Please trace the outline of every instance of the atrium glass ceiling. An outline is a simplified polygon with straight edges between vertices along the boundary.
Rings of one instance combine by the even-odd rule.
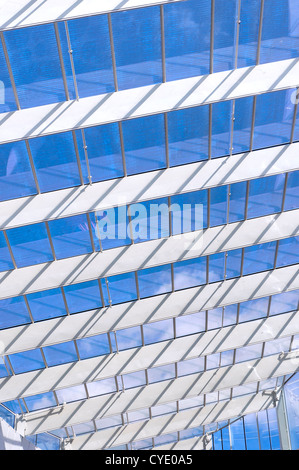
[[[299,208],[299,169],[295,154],[292,167],[286,171],[274,166],[273,174],[253,178],[243,173],[229,185],[224,181],[205,189],[199,180],[196,191],[182,191],[144,200],[142,193],[132,203],[121,198],[103,210],[73,211],[69,217],[47,215],[46,220],[28,221],[0,231],[0,274],[2,281],[16,271],[29,278],[29,285],[18,295],[10,296],[0,287],[0,334],[18,336],[24,326],[46,328],[54,322],[70,318],[75,322],[94,311],[94,316],[81,335],[68,338],[56,331],[55,339],[11,351],[0,341],[0,396],[6,396],[5,379],[11,384],[10,399],[0,400],[0,415],[18,430],[19,416],[25,416],[29,426],[25,436],[42,449],[64,448],[70,438],[75,447],[79,437],[91,435],[101,443],[105,432],[140,422],[146,423],[192,410],[204,410],[207,406],[271,392],[285,386],[289,413],[296,408],[294,396],[298,395],[298,379],[290,377],[298,370],[294,361],[292,372],[233,384],[206,393],[139,406],[86,419],[79,414],[57,427],[47,419],[36,431],[30,424],[31,413],[38,413],[42,421],[49,410],[87,404],[100,399],[109,400],[120,392],[134,393],[167,381],[174,383],[182,377],[197,378],[236,366],[296,353],[299,348],[299,331],[283,332],[260,341],[239,344],[186,358],[167,360],[158,365],[153,352],[185,338],[192,341],[209,334],[233,331],[244,323],[250,328],[253,322],[292,320],[299,308],[299,283],[290,288],[274,283],[268,295],[256,292],[244,301],[225,302],[212,308],[185,309],[178,315],[153,321],[150,313],[146,321],[124,327],[115,326],[94,333],[93,322],[123,306],[127,313],[135,304],[141,308],[145,299],[156,303],[164,295],[169,296],[195,288],[217,288],[230,281],[230,290],[242,277],[251,282],[252,276],[276,274],[283,276],[283,269],[299,266],[299,234],[284,226],[283,236],[275,225],[276,217],[286,214],[296,219]],[[13,113],[30,113],[30,109],[100,96],[181,80],[298,58],[299,43],[297,0],[183,0],[138,8],[91,15],[0,31],[0,80],[4,83],[5,101],[0,103],[0,126]],[[274,92],[271,85],[263,93],[174,110],[90,126],[0,144],[0,209],[17,200],[28,201],[68,189],[82,188],[86,193],[91,186],[109,181],[116,187],[126,179],[171,169],[215,161],[215,172],[220,171],[227,158],[243,154],[242,159],[250,159],[253,151],[277,150],[278,158],[299,141],[298,83]],[[203,238],[215,228],[222,230],[234,223],[237,230],[250,220],[257,223],[264,220],[266,233],[274,224],[272,239],[265,242],[248,234],[248,243],[215,250],[204,256],[188,255],[187,259],[169,251],[163,260],[159,251],[151,266],[134,269],[124,263],[116,274],[89,278],[80,283],[67,266],[67,262],[89,263],[90,256],[99,255],[121,248],[125,252],[135,245],[147,246],[150,240],[166,241],[181,234],[191,235],[203,230]],[[206,449],[278,449],[281,445],[275,407],[267,406],[261,412],[257,409],[237,419],[233,414],[223,421],[176,429],[172,432],[131,440],[107,448],[127,450],[161,448],[212,435]],[[93,361],[135,356],[147,351],[154,356],[150,367],[142,360],[131,360],[131,372],[93,375]],[[51,264],[61,270],[62,262],[70,274],[63,283],[52,279],[47,289],[30,288],[34,268],[46,272]],[[90,380],[83,381],[70,375],[68,387],[63,381],[45,388],[47,369],[56,373],[82,364],[91,370]],[[105,237],[99,228],[108,217],[113,237]],[[292,446],[298,448],[298,421],[292,423]],[[12,385],[19,379],[24,381],[24,393],[19,396]],[[42,375],[34,380],[35,393],[26,390],[34,373]],[[196,219],[195,204],[201,205],[201,219]],[[140,217],[139,198],[144,211]],[[182,211],[188,205],[190,213]]]

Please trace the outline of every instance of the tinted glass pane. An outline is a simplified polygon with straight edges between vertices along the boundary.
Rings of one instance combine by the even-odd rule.
[[[165,19],[165,36],[166,72],[167,80],[176,80],[189,77],[208,74],[210,69],[210,46],[211,8],[209,0],[191,0],[187,2],[180,2],[174,5],[164,5]]]
[[[245,362],[243,361],[248,361],[261,358],[262,350],[262,343],[254,345],[244,347],[237,349],[236,350],[236,363]]]
[[[93,16],[72,20],[68,22],[68,26],[72,50],[79,96],[82,98],[88,96],[101,94],[114,91],[114,84],[109,36],[108,21],[106,14],[105,15]],[[65,48],[67,47],[65,39],[63,42]],[[64,34],[60,34],[62,38],[65,38]],[[72,70],[68,68],[69,74]]]
[[[25,399],[26,404],[29,411],[32,412],[38,410],[57,406],[56,399],[55,401],[54,394],[51,392],[47,393],[46,393],[38,395],[27,397]]]
[[[214,309],[208,311],[208,330],[219,328],[221,328],[222,324],[223,311],[222,307]]]
[[[240,419],[235,422],[231,423],[230,428],[231,440],[232,450],[245,450],[245,438],[243,424],[243,419]]]
[[[64,287],[64,291],[65,293],[68,306],[70,313],[76,313],[82,311],[100,308],[102,305],[99,288],[98,282],[95,280],[87,282],[68,286]]]
[[[145,372],[143,371],[139,371],[132,373],[123,375],[124,386],[126,390],[127,389],[136,387],[141,386],[146,384]]]
[[[204,357],[199,357],[201,358],[197,358],[189,360],[178,362],[177,365],[178,377],[189,375],[194,373],[198,373],[203,371],[204,369],[204,364],[205,362]]]
[[[165,380],[167,380],[175,377],[175,364],[171,364],[163,366],[148,369],[148,377],[149,383],[153,383],[158,382]]]
[[[154,170],[161,168],[165,168],[166,164],[165,151],[165,136],[164,119],[163,115],[156,115],[125,121],[122,123],[127,171],[128,175]]]
[[[74,401],[86,399],[86,393],[84,385],[80,385],[72,387],[60,390],[56,390],[56,394],[59,402],[61,404],[63,403],[74,402]]]
[[[116,391],[116,385],[114,377],[106,379],[104,379],[99,381],[93,382],[88,383],[87,386],[88,392],[90,397],[97,396],[114,392]]]
[[[48,366],[54,366],[70,362],[77,361],[78,357],[76,351],[74,342],[66,342],[68,343],[59,344],[51,346],[44,347],[43,350],[46,360]]]
[[[130,205],[129,209],[131,218],[131,230],[134,241],[136,243],[142,242],[147,240],[161,238],[169,236],[169,217],[168,198],[161,198],[159,199],[151,200],[136,204]]]
[[[206,282],[206,257],[200,258],[174,263],[174,278],[175,290],[177,290],[195,286],[205,284]]]
[[[241,0],[241,7],[240,18],[241,20],[239,34],[238,59],[238,67],[244,67],[254,65],[256,64],[257,48],[258,37],[259,27],[259,21],[261,4],[261,0]]]
[[[276,246],[276,242],[264,243],[266,244],[257,245],[245,248],[244,253],[244,259],[243,274],[250,274],[266,270],[273,269],[274,263],[274,258]]]
[[[171,291],[171,272],[170,265],[166,265],[142,270],[138,272],[138,278],[140,294],[141,298],[160,294]]]
[[[226,264],[226,278],[228,279],[240,276],[241,270],[242,249],[238,249],[236,250],[232,250],[228,252],[227,251]]]
[[[246,191],[246,186],[247,186],[246,182],[241,182],[230,185],[229,192],[230,192],[229,203],[229,223],[244,220],[245,213]]]
[[[50,243],[49,242],[46,229],[45,224],[41,223],[39,224],[35,224],[12,229],[7,231],[7,235],[13,252],[16,263],[18,267],[23,267],[36,264],[48,262],[53,260]]]
[[[271,296],[271,300],[270,311],[270,315],[274,315],[282,313],[291,311],[295,311],[298,307],[299,297],[299,290],[294,290],[296,291],[287,292]]]
[[[268,425],[267,416],[266,410],[258,412],[258,421],[260,440],[261,446],[261,450],[271,450],[271,447],[270,438]]]
[[[175,235],[180,233],[184,233],[202,229],[207,227],[207,190],[198,191],[174,196],[171,197],[172,223],[172,234]]]
[[[161,321],[143,325],[144,339],[145,344],[150,344],[174,338],[173,320],[165,320]]]
[[[256,415],[254,414],[251,414],[244,416],[244,418],[245,434],[246,438],[246,446],[247,450],[260,450],[259,441],[259,437],[258,432]]]
[[[81,359],[84,359],[104,355],[110,353],[110,349],[107,334],[104,334],[77,340],[77,345],[79,353]]]
[[[60,259],[83,254],[92,252],[91,242],[88,228],[86,215],[79,215],[77,216],[49,221],[49,227],[54,248],[57,259]]]
[[[290,210],[299,208],[299,171],[295,171],[297,172],[293,172],[289,173],[288,177],[286,193],[284,208],[284,210]]]
[[[9,270],[14,268],[14,266],[11,257],[3,232],[0,232],[0,271],[4,271]]]
[[[37,192],[29,161],[27,150],[24,142],[13,142],[15,143],[0,145],[0,201],[4,200],[36,194]],[[1,102],[0,104],[0,112],[1,110]]]
[[[30,140],[30,146],[33,159],[41,192],[53,191],[59,189],[80,185],[80,180],[73,138],[70,132],[63,133],[42,137]]]
[[[208,159],[208,145],[209,123],[209,106],[201,106],[168,113],[168,130],[170,166],[174,166]]]
[[[13,74],[19,97],[21,107],[26,108],[64,101],[65,99],[65,94],[54,27],[53,23],[44,25],[24,28],[8,31],[4,33]]]
[[[268,424],[269,424],[270,433],[271,449],[274,450],[280,450],[280,442],[278,425],[277,418],[276,410],[277,409],[273,408],[271,409],[267,409]]]
[[[138,347],[142,345],[141,331],[140,327],[134,327],[125,329],[116,332],[117,342],[118,349],[121,350]]]
[[[212,127],[211,150],[211,157],[214,158],[229,155],[230,153],[231,126],[232,108],[232,101],[224,101],[222,102],[214,103],[212,106]]]
[[[29,305],[34,321],[38,321],[47,319],[67,315],[66,311],[61,290],[57,288],[55,289],[34,293],[27,295],[27,298]]]
[[[292,449],[298,449],[299,445],[299,423],[298,408],[299,386],[299,377],[298,373],[286,384],[285,388],[285,393],[287,412],[289,424],[290,433]]]
[[[285,175],[277,175],[264,178],[262,178],[250,181],[249,189],[248,210],[248,218],[258,217],[279,212],[281,211],[282,205],[282,199],[285,177]]]
[[[116,304],[136,299],[137,297],[135,275],[132,271],[131,273],[122,274],[117,276],[113,276],[108,278],[108,284],[110,296],[112,304]],[[104,280],[102,280],[102,285],[104,293],[105,304],[108,305],[109,301],[108,296],[106,292],[106,285]]]
[[[90,214],[91,224],[95,249],[100,252],[101,246],[103,250],[127,245],[131,244],[131,240],[129,227],[128,210],[127,206],[119,206],[116,208],[112,208],[105,210],[101,210]]]
[[[28,323],[32,323],[23,297],[16,297],[12,298],[0,300],[0,328],[2,329]]]
[[[38,349],[34,350],[26,351],[25,352],[13,354],[9,356],[10,361],[12,365],[13,369],[16,374],[24,373],[26,372],[46,368],[42,356],[41,351]]]
[[[217,253],[209,256],[209,282],[216,282],[224,279],[225,254],[226,253]]]
[[[205,330],[205,311],[196,313],[176,318],[176,336],[178,337],[201,332]]]
[[[218,187],[211,188],[210,195],[210,226],[214,226],[226,224],[227,218],[227,208],[228,186],[220,186]]]
[[[160,12],[159,7],[154,7],[150,8],[143,8],[130,11],[125,11],[112,14],[112,22],[118,83],[120,90],[158,83],[162,81],[161,44],[161,35]]]
[[[291,237],[293,238],[284,239],[279,241],[279,246],[277,260],[277,267],[285,266],[298,263],[299,261],[299,237]]]
[[[8,70],[6,64],[5,58],[2,46],[0,43],[0,78],[1,76],[0,83],[0,113],[3,113],[16,110],[17,108],[12,88]]]
[[[299,38],[298,27],[298,9],[295,2],[288,0],[266,0],[264,8],[262,33],[261,54],[261,63],[271,62],[298,57]]]
[[[250,141],[252,121],[253,101],[253,97],[248,97],[235,100],[234,115],[233,139],[233,143],[232,154],[236,154],[249,151],[250,147]],[[253,23],[256,24],[256,22]]]
[[[224,311],[223,326],[228,326],[236,323],[238,306],[239,305],[235,304],[233,305],[229,305],[224,307]]]
[[[228,2],[225,0],[215,0],[215,4],[214,47],[214,72],[218,72],[232,69],[234,68],[235,54],[236,27],[238,0],[232,0]]]
[[[239,321],[242,322],[253,320],[259,318],[263,318],[267,316],[269,301],[268,296],[263,298],[250,300],[245,302],[240,303],[239,312]]]

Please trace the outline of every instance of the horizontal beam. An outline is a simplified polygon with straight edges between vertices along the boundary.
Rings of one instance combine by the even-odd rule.
[[[290,358],[279,355],[273,355],[258,360],[254,360],[201,373],[164,381],[111,394],[104,395],[73,403],[73,410],[67,405],[70,412],[79,413],[82,406],[86,411],[83,422],[87,422],[92,415],[94,419],[99,419],[108,414],[112,416],[127,412],[134,411],[173,402],[239,386],[290,374],[298,371],[298,365]],[[50,431],[66,426],[71,422],[71,414],[59,419],[61,406],[48,411],[46,415],[42,412],[37,412],[34,419],[34,413],[28,415],[27,433],[33,434],[43,432],[45,428]],[[16,398],[18,394],[6,395],[4,400],[1,396],[1,402]],[[45,419],[47,426],[42,426]],[[23,388],[23,396],[27,394]]]
[[[0,273],[0,299],[21,295],[87,281],[91,279],[97,279],[190,259],[227,251],[295,236],[299,234],[299,209],[295,210],[215,227],[182,235],[171,236],[167,238],[149,241],[86,255],[82,255],[51,262],[35,265]]]
[[[64,342],[139,325],[176,317],[196,312],[234,304],[248,300],[255,299],[288,291],[299,289],[299,282],[298,265],[295,265],[255,274],[237,279],[228,280],[176,292],[169,294],[164,294],[136,301],[96,310],[89,311],[74,315],[44,321],[0,331],[0,342],[6,354],[17,352],[48,345]]]
[[[293,88],[299,85],[299,58],[292,59],[206,75],[137,88],[70,101],[21,110],[11,113],[2,113],[0,124],[0,143],[10,142],[82,128],[90,127],[107,123],[122,121],[147,115],[157,114],[190,107],[251,96],[272,91]]]
[[[240,416],[257,412],[274,406],[271,396],[260,394],[245,396],[228,401],[207,405],[202,408],[191,409],[179,412],[173,415],[166,415],[144,421],[133,423],[122,427],[112,428],[96,432],[92,434],[88,434],[75,437],[71,443],[72,450],[91,450],[102,449],[125,444],[136,441],[184,430],[189,429],[219,421],[222,421]]]
[[[7,201],[0,202],[0,229],[6,229],[84,213],[152,199],[190,192],[213,187],[291,171],[299,169],[299,163],[297,157],[299,150],[299,143],[294,143],[210,160],[131,176],[125,178],[95,183],[87,186],[65,189]]]
[[[65,0],[62,2],[59,0],[53,0],[49,1],[39,0],[28,2],[28,0],[16,0],[9,2],[2,0],[0,3],[0,30],[5,30],[14,29],[43,24],[58,21],[68,20],[76,18],[120,11],[125,10],[156,5],[173,3],[181,0],[127,0],[123,1],[117,0],[86,0],[79,2],[75,0]]]
[[[102,375],[116,375],[126,372],[130,359],[130,354],[134,361],[133,366],[147,368],[153,363],[157,365],[196,358],[202,356],[251,345],[261,342],[286,337],[299,332],[299,312],[295,312],[250,322],[226,328],[209,331],[205,333],[177,339],[142,348],[141,354],[132,349],[129,354],[120,353],[110,360],[102,371]],[[95,397],[80,403],[67,403],[59,412],[50,409],[26,414],[26,420],[28,428],[32,434],[62,427],[73,425],[117,414],[113,402],[108,409],[101,409],[103,402],[102,397]]]

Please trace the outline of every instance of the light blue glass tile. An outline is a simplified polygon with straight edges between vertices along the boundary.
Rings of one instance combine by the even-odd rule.
[[[8,376],[9,375],[5,366],[2,358],[0,358],[0,378],[3,378]]]
[[[299,422],[298,409],[299,387],[299,375],[298,373],[292,378],[291,378],[284,388],[285,392],[286,406],[290,432],[291,444],[293,450],[298,449],[299,445]]]
[[[148,116],[140,118],[124,121],[122,123],[127,173],[129,175],[160,169],[166,167],[165,140],[165,136],[164,115],[158,115]]]
[[[140,347],[142,344],[141,331],[140,327],[130,327],[132,328],[128,328],[121,330],[116,331],[117,342],[118,350],[125,350],[127,349]]]
[[[232,450],[244,450],[246,449],[245,444],[245,439],[243,423],[243,419],[240,419],[230,424],[230,430],[231,440]]]
[[[277,413],[275,408],[269,408],[271,409],[267,409],[267,415],[270,433],[271,449],[272,450],[281,450],[280,440],[279,435],[279,431],[277,419]]]
[[[270,311],[270,315],[276,315],[282,313],[293,311],[297,310],[299,301],[299,290],[295,290],[293,291],[280,293],[272,296],[271,298]]]
[[[170,320],[165,320],[152,323],[143,325],[144,341],[145,345],[155,343],[162,341],[173,339],[174,338],[173,319],[168,319]]]
[[[175,377],[175,364],[168,364],[168,365],[156,367],[148,369],[148,377],[149,383],[154,383],[162,381],[171,379]]]
[[[245,214],[246,192],[246,186],[247,186],[246,182],[242,182],[238,183],[230,184],[229,208],[229,223],[231,223],[244,220]]]
[[[225,351],[221,352],[221,355],[220,366],[223,367],[230,365],[232,365],[234,360],[234,350],[228,350],[230,351]]]
[[[73,341],[68,342],[51,346],[43,347],[43,350],[48,367],[55,366],[61,364],[77,361],[78,357],[76,352],[75,345]]]
[[[205,365],[205,361],[204,357],[199,357],[197,358],[178,362],[177,365],[177,369],[178,377],[186,376],[191,374],[195,374],[204,371]]]
[[[259,443],[259,437],[257,423],[256,417],[255,413],[244,416],[244,425],[245,431],[246,445],[246,449],[249,450],[260,450]]]
[[[54,249],[57,259],[61,259],[93,252],[92,251],[91,241],[90,237],[86,214],[54,220],[48,222]]]
[[[29,225],[8,230],[7,234],[15,260],[18,268],[47,262],[53,260],[50,243],[47,234],[46,227],[44,223]]]
[[[196,313],[182,316],[176,318],[176,336],[179,337],[199,333],[205,331],[206,318],[205,312],[198,312]]]
[[[291,132],[294,113],[294,105],[292,101],[292,95],[295,90],[285,90],[269,93],[262,94],[257,96],[256,105],[255,120],[253,144],[253,150],[282,144],[290,142]]]
[[[65,101],[65,94],[55,32],[53,23],[42,25],[12,30],[4,33],[6,44],[14,78],[17,90],[21,108],[27,108]]]
[[[115,91],[112,64],[109,34],[108,21],[107,15],[99,15],[76,19],[68,21],[68,26],[71,44],[79,96],[81,98]],[[62,31],[61,35],[63,42],[64,50],[67,46],[65,36]],[[71,73],[70,65],[66,72]]]
[[[237,250],[232,250],[227,252],[226,267],[226,278],[228,279],[238,277],[241,275],[241,265],[242,253],[242,249],[235,249]]]
[[[292,237],[290,238],[279,240],[279,244],[277,260],[277,267],[285,266],[298,263],[299,261],[299,237]]]
[[[256,245],[250,247],[246,247],[244,251],[244,260],[243,273],[244,275],[267,270],[273,269],[274,265],[274,258],[276,247],[276,241],[267,243]]]
[[[16,326],[28,323],[31,323],[31,321],[26,305],[24,298],[20,296],[21,297],[17,297],[0,300],[0,328],[2,329]]]
[[[116,392],[116,384],[115,379],[116,378],[113,377],[109,378],[93,382],[87,383],[87,387],[89,396],[91,397],[98,396],[110,393]]]
[[[280,212],[282,208],[282,199],[285,179],[285,175],[282,174],[261,178],[250,181],[249,186],[248,211],[248,218],[253,218]]]
[[[34,180],[25,143],[21,141],[8,144],[0,145],[0,201],[37,194],[37,191]],[[1,102],[0,104],[0,111],[1,109]]]
[[[261,0],[242,0],[241,5],[240,18],[241,22],[239,28],[238,62],[237,64],[238,68],[256,65],[257,50],[259,27],[259,23],[261,4]]]
[[[217,254],[210,255],[209,258],[209,268],[208,281],[209,283],[216,282],[220,281],[224,279],[225,259],[225,253],[215,253]]]
[[[59,404],[68,403],[86,399],[87,397],[84,385],[78,385],[71,387],[67,388],[58,390],[55,391]]]
[[[40,349],[34,349],[36,350],[31,350],[20,353],[9,355],[9,358],[15,373],[18,374],[45,368],[45,366]]]
[[[102,334],[96,336],[80,339],[77,340],[77,345],[79,353],[81,359],[84,359],[98,356],[105,355],[110,353],[110,349],[108,339],[108,334]]]
[[[231,131],[232,105],[232,101],[225,101],[221,102],[215,103],[212,106],[212,125],[211,148],[211,158],[215,158],[224,156],[228,156],[230,154],[231,138]]]
[[[138,277],[140,296],[142,298],[165,293],[171,291],[171,270],[170,265],[164,265],[138,271]]]
[[[92,422],[88,422],[90,423],[83,423],[77,424],[72,426],[74,431],[75,435],[78,436],[85,434],[92,433],[95,431],[94,423]]]
[[[23,408],[21,408],[20,403],[22,403],[22,401],[17,399],[12,401],[4,402],[3,405],[4,405],[15,414],[21,414],[26,412],[24,405],[23,406],[22,404]]]
[[[264,7],[260,62],[265,63],[298,57],[299,40],[298,25],[298,10],[296,2],[294,2],[287,0],[266,0]]]
[[[14,269],[14,267],[9,250],[4,236],[3,232],[0,232],[0,271],[4,271]]]
[[[41,192],[46,192],[81,185],[73,138],[71,131],[62,133],[31,139],[29,143],[34,163]]]
[[[77,313],[83,311],[100,308],[102,304],[98,282],[99,281],[94,280],[86,282],[83,283],[70,285],[64,287],[64,290],[68,306],[70,313]]]
[[[214,354],[210,354],[206,356],[206,369],[209,370],[214,369],[218,369],[220,366],[220,353],[216,353]]]
[[[189,108],[168,113],[168,131],[169,153],[170,166],[175,166],[209,159],[208,158],[208,147],[209,125],[209,106],[201,106],[199,107]]]
[[[288,352],[290,348],[291,340],[290,336],[286,338],[278,339],[266,342],[265,344],[264,351],[264,357],[269,356],[275,354],[279,354],[282,352]]]
[[[122,160],[120,137],[117,123],[108,124],[84,129],[88,160],[92,182],[107,180],[124,176],[124,172]],[[77,129],[76,134],[78,145],[80,150],[81,164],[85,184],[89,182],[88,175],[87,164],[83,150],[84,142],[82,136],[81,131]]]
[[[267,315],[269,303],[269,297],[264,297],[259,299],[254,299],[243,302],[240,303],[239,312],[239,323],[254,320],[260,318],[265,318]]]
[[[0,417],[6,421],[12,428],[14,428],[15,422],[15,417],[11,412],[7,410],[0,404]]]
[[[112,276],[108,278],[108,284],[110,296],[111,302],[112,300],[112,305],[121,303],[137,299],[137,295],[135,277],[134,271],[129,273],[121,274],[116,276]],[[105,305],[109,305],[109,301],[106,284],[103,278],[101,281],[104,294]]]
[[[238,363],[249,361],[256,359],[260,359],[262,354],[262,349],[263,343],[258,343],[260,344],[257,344],[236,349],[235,362]]]
[[[206,283],[206,258],[204,257],[199,258],[178,262],[173,264],[174,270],[174,278],[175,290],[179,290],[182,289],[196,286],[201,285]]]
[[[288,174],[288,178],[287,185],[285,201],[284,206],[284,210],[291,210],[299,208],[299,171],[295,171]]]
[[[53,392],[47,392],[49,393],[38,394],[40,395],[30,396],[25,398],[25,402],[29,411],[30,412],[31,412],[43,409],[57,406],[56,400],[55,400]]]
[[[216,329],[221,328],[222,324],[223,311],[222,307],[220,307],[208,311],[208,317],[207,315],[208,322],[207,324],[208,330]]]
[[[259,432],[260,438],[261,450],[271,450],[271,446],[270,439],[268,423],[266,410],[265,410],[258,412],[258,422]]]
[[[102,250],[123,246],[130,245],[132,241],[130,236],[128,212],[127,206],[120,206],[104,210],[100,210],[95,213],[90,213],[91,226],[96,251],[100,251],[102,245]]]
[[[111,15],[113,34],[118,84],[120,90],[154,84],[162,82],[161,24],[160,19],[160,10],[158,6],[157,7],[134,9],[134,10],[118,12]]]
[[[167,81],[208,74],[210,69],[210,40],[211,18],[211,9],[210,0],[191,0],[187,2],[181,2],[164,6],[165,42],[166,70]]]
[[[36,445],[39,449],[43,450],[56,451],[60,450],[60,440],[57,438],[47,433],[36,434]],[[26,436],[26,439],[28,439],[28,436]]]
[[[213,442],[213,450],[223,450],[222,445],[222,438],[221,431],[219,431],[212,434]]]
[[[63,316],[67,314],[61,290],[59,288],[53,289],[34,293],[26,295],[32,315],[34,321],[38,321]]]
[[[131,218],[131,222],[132,236],[135,243],[167,237],[169,236],[169,215],[168,198],[161,198],[130,205],[129,209]]]
[[[210,193],[210,227],[226,224],[227,218],[227,210],[228,186],[219,186],[217,187],[211,188]]]
[[[225,0],[215,0],[214,38],[214,63],[213,72],[220,72],[226,70],[230,70],[234,68],[237,25],[238,4],[238,0],[231,0],[228,2]]]
[[[253,97],[247,97],[235,100],[234,117],[233,135],[232,142],[232,154],[236,154],[245,152],[249,151],[250,147],[251,130],[252,124],[253,101]]]
[[[207,227],[207,199],[208,193],[206,189],[199,191],[176,195],[171,197],[172,233],[174,235],[180,234],[202,229]]]
[[[11,111],[15,111],[17,108],[12,87],[10,78],[5,59],[4,50],[3,52],[2,44],[0,44],[0,113],[5,113]]]
[[[141,370],[143,371],[139,371],[123,375],[123,379],[124,385],[125,390],[132,388],[139,387],[145,385],[146,383],[145,371]]]
[[[223,322],[223,326],[227,326],[232,325],[236,323],[237,317],[238,305],[236,304],[232,304],[234,305],[229,305],[224,307],[224,313]]]

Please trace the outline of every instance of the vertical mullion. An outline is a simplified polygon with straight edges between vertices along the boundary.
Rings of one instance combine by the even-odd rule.
[[[58,52],[62,74],[63,81],[66,99],[66,101],[69,101],[70,99],[68,88],[67,79],[65,69],[62,52],[61,43],[59,33],[58,26],[57,22],[54,22],[54,27],[56,40],[58,51]]]
[[[32,155],[29,143],[27,139],[25,139],[25,143],[28,156],[30,164],[31,169],[38,194],[40,194],[41,193],[38,180],[36,171]]]
[[[118,122],[118,127],[119,131],[120,143],[121,149],[122,161],[124,174],[125,178],[127,176],[127,172],[125,155],[125,151],[123,134],[122,123],[120,122]]]
[[[293,143],[294,138],[294,134],[296,122],[298,106],[299,92],[299,88],[297,88],[296,91],[296,98],[294,108],[294,114],[293,119],[291,132],[290,143]]]
[[[7,67],[10,79],[17,108],[19,110],[21,109],[16,86],[12,70],[8,53],[5,41],[4,35],[2,31],[0,31],[0,36],[4,54]]]
[[[140,293],[139,286],[138,275],[137,271],[134,272],[135,280],[136,290],[137,296],[137,300],[140,300]]]
[[[162,82],[165,83],[166,81],[166,69],[165,50],[165,35],[164,16],[164,7],[162,3],[160,6],[160,14],[161,34],[161,46],[162,66]]]
[[[26,295],[23,295],[23,296],[27,309],[32,323],[34,323],[34,321],[31,310],[29,305],[28,300]]]
[[[260,61],[260,52],[261,46],[262,32],[262,28],[264,12],[264,0],[261,0],[261,6],[259,22],[259,26],[258,39],[257,48],[256,65],[259,65]]]
[[[108,21],[109,32],[110,44],[112,61],[113,72],[114,80],[114,85],[116,93],[118,91],[118,87],[117,72],[116,65],[115,52],[113,36],[113,30],[112,26],[111,13],[107,13]]]
[[[80,180],[81,185],[84,185],[84,181],[83,177],[81,164],[79,152],[78,148],[78,144],[76,134],[74,130],[72,130],[72,134],[74,145],[76,157],[78,168]]]
[[[68,25],[67,21],[64,21],[65,28],[67,40],[69,56],[70,56],[70,60],[72,73],[75,90],[76,100],[79,100],[79,96],[77,82],[75,69],[73,57],[73,53],[71,45],[70,37],[69,32]]]
[[[91,222],[90,218],[90,214],[88,213],[86,213],[87,221],[89,232],[91,242],[92,250],[95,254],[96,251],[93,237],[92,230]]]
[[[165,152],[166,164],[166,168],[168,168],[170,167],[169,156],[169,147],[168,130],[168,118],[167,113],[164,113],[164,122],[165,140]]]
[[[60,288],[62,295],[66,311],[68,316],[70,315],[69,308],[67,302],[65,293],[63,287],[60,287]]]
[[[214,46],[214,35],[215,15],[215,0],[211,0],[211,20],[210,39],[210,74],[214,73],[213,72],[213,66]]]
[[[288,181],[289,173],[286,173],[285,175],[285,179],[283,192],[281,208],[281,212],[285,211],[284,210],[286,194]]]
[[[81,133],[83,145],[83,147],[85,159],[88,175],[89,184],[92,185],[92,177],[91,175],[89,161],[87,147],[85,135],[84,129],[81,129]]]
[[[3,230],[2,232],[4,236],[9,252],[14,266],[14,269],[18,269],[13,252],[7,235],[6,230]]]
[[[57,260],[53,243],[49,227],[49,225],[48,221],[44,221],[45,225],[47,234],[51,249],[52,255],[54,260]]]

